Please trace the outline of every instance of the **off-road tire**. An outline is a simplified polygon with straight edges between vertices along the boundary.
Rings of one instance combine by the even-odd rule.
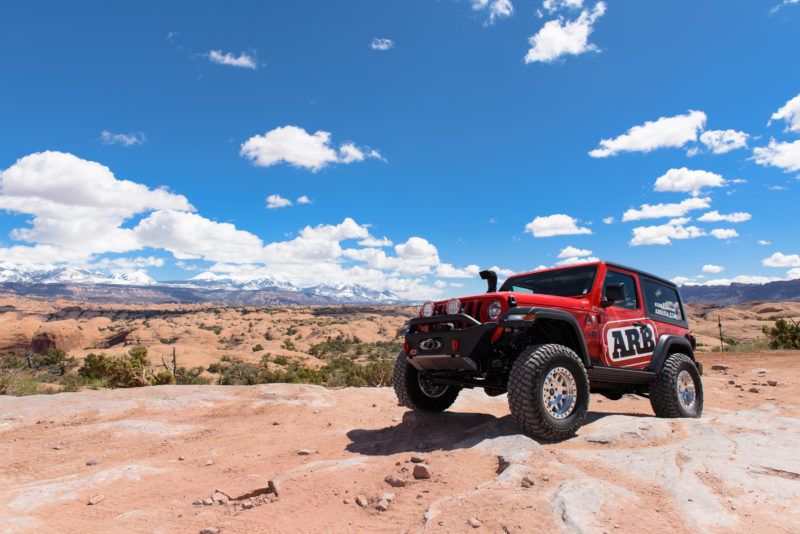
[[[512,418],[525,434],[537,439],[555,441],[566,439],[574,435],[585,420],[589,405],[589,382],[586,370],[581,360],[574,351],[565,346],[557,344],[543,344],[526,347],[514,362],[509,378],[508,399]],[[544,396],[545,381],[552,370],[562,374],[566,372],[571,376],[575,387],[575,404],[562,418],[554,417],[548,410]]]
[[[441,386],[443,390],[435,396],[430,396],[420,385],[420,372],[408,362],[404,352],[400,352],[395,363],[392,378],[395,392],[400,404],[416,411],[435,412],[442,412],[452,405],[459,393],[460,387],[451,385]]]
[[[681,353],[675,353],[668,356],[662,367],[650,385],[650,402],[656,416],[663,418],[698,418],[702,415],[703,403],[703,392],[701,378],[696,366],[689,356]],[[687,403],[687,397],[681,398],[682,380],[691,379],[694,389],[694,398],[692,403]]]

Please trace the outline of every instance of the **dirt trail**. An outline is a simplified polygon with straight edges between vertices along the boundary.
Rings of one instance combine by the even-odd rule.
[[[317,386],[276,384],[250,387],[168,386],[0,399],[0,532],[198,532],[210,526],[225,532],[507,532],[556,531],[571,532],[698,531],[702,532],[795,531],[800,512],[800,351],[704,356],[706,409],[700,420],[666,420],[654,418],[648,400],[630,396],[615,402],[593,395],[588,422],[574,439],[555,444],[540,444],[520,434],[509,416],[505,397],[488,398],[481,392],[464,391],[450,412],[430,415],[406,412],[388,388],[327,390]],[[206,505],[192,503],[213,498],[216,490],[229,493],[266,491],[268,479],[276,480],[279,494],[265,493],[234,503]],[[411,456],[421,453],[432,473],[429,479],[415,480]],[[395,493],[385,512],[375,508],[384,493]],[[392,487],[383,480],[390,474],[406,480],[405,487]],[[367,507],[356,503],[359,494],[367,498]],[[86,504],[96,496],[104,497],[93,505]],[[723,363],[728,370],[710,370]]]

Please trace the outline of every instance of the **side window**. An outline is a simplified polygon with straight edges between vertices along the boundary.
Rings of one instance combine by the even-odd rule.
[[[639,309],[637,295],[635,280],[633,276],[613,271],[608,271],[604,282],[603,297],[605,300],[605,288],[609,285],[613,285],[622,283],[625,287],[625,291],[626,299],[623,301],[618,301],[613,304],[615,306],[635,310]]]
[[[647,280],[642,280],[644,296],[647,306],[647,314],[652,315],[654,319],[660,318],[675,321],[684,321],[679,299],[676,290],[672,288]]]

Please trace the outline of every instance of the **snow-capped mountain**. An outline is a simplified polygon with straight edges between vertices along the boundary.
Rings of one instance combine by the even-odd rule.
[[[158,283],[142,271],[132,271],[113,274],[114,275],[67,267],[59,267],[51,268],[43,267],[13,266],[6,264],[0,266],[0,283],[45,284],[81,284],[96,285],[100,284],[145,286],[154,285]]]
[[[378,291],[366,288],[356,284],[324,284],[304,289],[304,293],[315,295],[323,296],[346,302],[363,302],[386,303],[395,303],[403,300],[388,291]]]
[[[90,294],[123,299],[129,294],[134,298],[158,301],[212,301],[216,302],[259,305],[270,304],[329,304],[333,303],[364,304],[379,304],[402,303],[406,301],[388,291],[377,291],[355,284],[326,284],[302,288],[285,281],[270,277],[251,279],[226,277],[210,272],[204,272],[188,280],[157,282],[142,271],[132,271],[109,274],[67,267],[27,267],[0,262],[0,284],[16,284],[24,287],[11,290],[31,294],[54,295],[63,293],[68,297],[71,292],[93,288]],[[47,290],[39,285],[46,284]]]

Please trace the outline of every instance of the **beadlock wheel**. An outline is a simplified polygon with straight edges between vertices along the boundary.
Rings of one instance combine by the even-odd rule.
[[[649,386],[650,402],[655,413],[658,417],[673,418],[685,417],[690,418],[696,418],[701,416],[703,408],[703,389],[700,374],[694,361],[687,355],[680,353],[673,353],[668,356],[661,369]]]
[[[576,404],[577,394],[577,387],[573,376],[565,367],[556,367],[551,370],[545,378],[542,390],[542,396],[544,404],[549,414],[556,419],[563,419],[569,416],[572,412]]]
[[[691,410],[694,405],[696,398],[696,392],[694,384],[694,381],[688,371],[684,370],[679,373],[677,380],[678,399],[680,403],[685,410]]]

